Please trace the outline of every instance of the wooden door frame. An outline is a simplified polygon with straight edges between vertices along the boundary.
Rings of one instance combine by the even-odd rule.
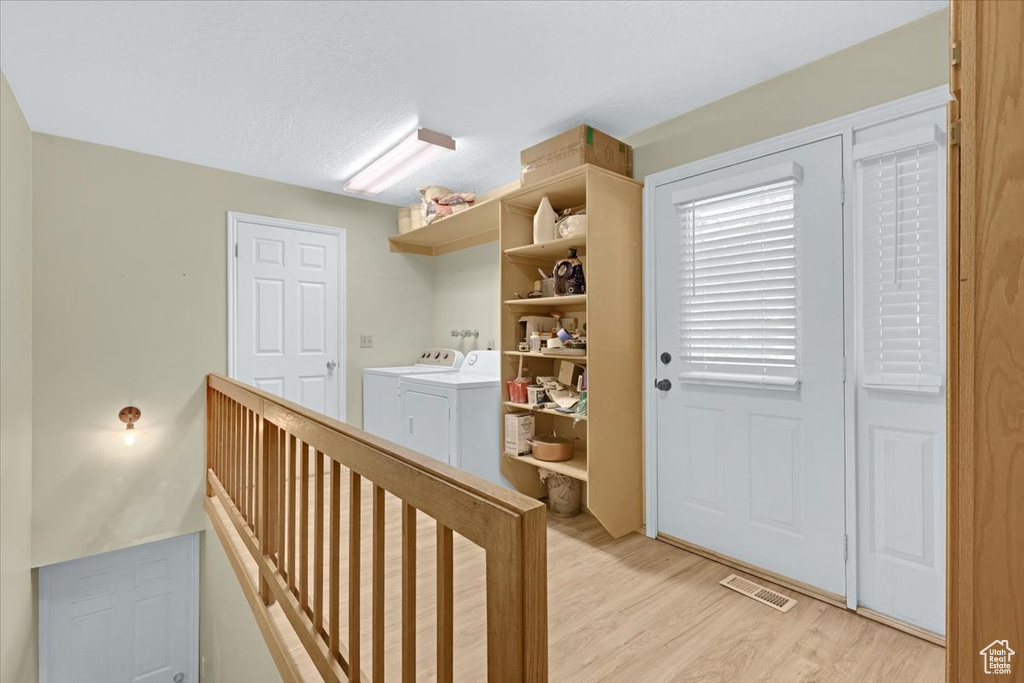
[[[946,675],[948,683],[990,680],[983,672],[980,650],[994,638],[1008,640],[1017,653],[1011,661],[1013,674],[997,678],[1024,681],[1024,611],[1017,607],[1024,585],[1024,491],[1012,489],[1022,473],[1012,460],[1021,458],[1021,407],[1024,401],[1024,350],[1019,333],[1024,326],[1021,279],[1024,247],[1020,215],[1024,214],[1024,133],[1019,122],[1024,119],[1024,98],[1021,75],[1024,70],[1020,31],[1024,24],[1024,2],[952,0],[950,15],[951,56],[949,124],[959,142],[949,145],[948,263],[949,291],[947,429],[948,470],[947,537],[947,630]]]
[[[228,359],[227,376],[237,379],[237,343],[236,336],[237,314],[237,260],[238,222],[253,223],[270,227],[338,236],[338,288],[339,295],[338,334],[338,365],[336,369],[339,378],[338,397],[338,416],[332,416],[343,422],[347,421],[347,380],[348,376],[346,332],[347,304],[346,290],[347,262],[346,229],[232,211],[227,211],[227,253]]]

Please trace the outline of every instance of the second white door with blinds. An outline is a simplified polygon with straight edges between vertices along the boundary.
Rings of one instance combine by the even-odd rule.
[[[658,360],[657,449],[658,533],[785,576],[837,596],[845,595],[844,369],[842,139],[835,137],[657,187],[654,195],[656,335]]]

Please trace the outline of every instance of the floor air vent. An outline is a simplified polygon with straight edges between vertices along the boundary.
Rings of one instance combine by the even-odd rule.
[[[720,582],[723,585],[766,605],[783,612],[788,612],[797,602],[796,600],[736,575],[732,574]]]

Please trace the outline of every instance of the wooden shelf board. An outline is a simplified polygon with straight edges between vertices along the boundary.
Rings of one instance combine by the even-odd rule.
[[[566,208],[586,204],[587,180],[588,172],[601,174],[637,185],[642,186],[642,181],[638,181],[590,164],[584,164],[552,177],[513,191],[505,195],[503,199],[507,205],[512,205],[528,211],[535,211],[543,197],[547,196],[556,211]]]
[[[436,256],[498,240],[499,236],[498,229],[501,197],[494,197],[463,211],[444,218],[438,219],[426,226],[401,234],[389,237],[391,251]]]
[[[511,260],[559,260],[566,257],[568,248],[573,247],[585,250],[586,242],[586,234],[571,237],[558,239],[551,241],[511,248],[504,251],[505,255]]]
[[[587,363],[587,355],[567,355],[565,354],[541,353],[510,351],[504,351],[505,355],[515,358],[521,356],[525,358],[537,358],[563,360],[567,360],[579,363]]]
[[[503,303],[511,307],[534,308],[546,307],[553,308],[578,307],[586,304],[587,300],[587,294],[580,295],[570,295],[551,297],[545,297],[529,299],[521,299],[507,300]]]
[[[572,460],[560,462],[548,462],[537,459],[529,455],[517,456],[502,454],[507,458],[568,476],[575,479],[586,482],[588,479],[586,450],[577,449]]]
[[[543,408],[537,408],[530,405],[505,401],[503,405],[506,407],[536,413],[552,415],[559,417],[571,419],[575,419],[575,413],[565,413],[557,411],[553,409]],[[583,417],[582,420],[586,421],[587,417]]]

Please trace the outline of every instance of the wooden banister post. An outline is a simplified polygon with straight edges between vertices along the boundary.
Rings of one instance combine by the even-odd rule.
[[[547,634],[546,513],[543,506],[524,512],[517,518],[509,518],[495,534],[501,539],[487,550],[486,565],[487,608],[488,683],[508,682],[546,683],[548,675],[547,652]]]

